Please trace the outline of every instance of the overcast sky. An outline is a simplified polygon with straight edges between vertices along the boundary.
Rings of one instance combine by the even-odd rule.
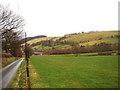
[[[10,8],[17,13],[18,13],[25,18],[26,22],[25,31],[26,31],[28,36],[42,35],[53,36],[61,36],[65,34],[69,34],[72,33],[86,31],[84,32],[93,31],[103,31],[114,30],[118,30],[118,1],[120,0],[0,0],[0,3],[4,5],[9,5]]]

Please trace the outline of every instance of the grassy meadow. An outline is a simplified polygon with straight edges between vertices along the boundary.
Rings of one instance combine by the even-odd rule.
[[[71,56],[53,55],[49,56],[45,55],[47,56],[32,56],[30,59],[30,73],[31,87],[34,88],[117,88],[118,86],[118,56],[83,56],[75,57]]]

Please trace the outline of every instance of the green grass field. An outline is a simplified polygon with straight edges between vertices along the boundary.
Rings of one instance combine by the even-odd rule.
[[[118,87],[118,56],[83,56],[79,57],[55,56],[32,56],[30,59],[30,67],[31,83],[31,87],[34,88],[114,88]]]
[[[33,49],[38,50],[48,50],[53,48],[48,46],[36,45],[38,46],[34,46]],[[65,48],[70,48],[72,46],[65,44],[60,44],[62,45],[57,45],[53,47],[57,49],[62,48],[60,49]]]

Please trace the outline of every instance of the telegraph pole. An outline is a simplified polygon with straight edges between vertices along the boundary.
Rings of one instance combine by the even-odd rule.
[[[25,56],[26,64],[26,68],[27,80],[27,86],[28,90],[30,90],[30,81],[29,72],[29,68],[28,55],[27,44],[26,40],[27,42],[26,38],[27,40],[26,36],[26,32],[25,35]]]

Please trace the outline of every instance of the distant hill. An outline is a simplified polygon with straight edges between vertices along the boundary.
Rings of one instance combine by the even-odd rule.
[[[118,42],[118,37],[120,37],[120,35],[118,35],[118,31],[97,31],[95,32],[86,32],[88,33],[83,32],[81,33],[67,34],[63,36],[59,37],[47,37],[43,35],[42,37],[41,35],[39,36],[31,37],[27,38],[27,43],[33,47],[35,49],[39,50],[43,50],[52,49],[54,45],[54,48],[67,48],[71,47],[71,43],[79,43],[79,45],[83,45],[86,46],[96,44],[102,43],[104,42],[110,44],[117,44]]]
[[[47,37],[46,35],[40,35],[32,37],[27,37],[26,41],[29,41],[34,39]],[[25,39],[22,39],[22,43],[24,43]]]

